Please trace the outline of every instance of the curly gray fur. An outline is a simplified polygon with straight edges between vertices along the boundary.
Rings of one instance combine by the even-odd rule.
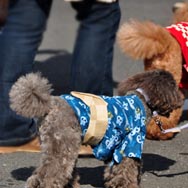
[[[67,102],[61,99],[57,96],[50,96],[51,86],[45,78],[41,78],[40,74],[28,74],[28,75],[21,77],[13,86],[10,93],[11,108],[17,112],[17,113],[26,117],[39,117],[44,116],[41,123],[40,132],[42,155],[41,162],[31,177],[27,181],[26,188],[69,188],[67,187],[79,188],[79,177],[76,175],[75,168],[80,146],[81,146],[81,129],[78,121],[72,109]],[[119,87],[119,92],[125,94],[128,92],[136,93],[142,100],[146,109],[148,117],[148,123],[151,116],[151,110],[144,97],[134,90],[139,87],[143,88],[151,100],[149,104],[159,112],[166,113],[182,105],[183,100],[181,98],[174,80],[170,73],[160,70],[155,71],[150,71],[139,74],[121,83]],[[127,158],[125,157],[120,164],[116,164],[112,167],[106,167],[104,176],[106,188],[140,188],[140,161],[132,158]]]
[[[43,78],[40,77],[42,76],[38,73],[35,74],[33,73],[29,74],[27,74],[27,75],[18,79],[18,80],[13,86],[9,94],[10,98],[10,105],[13,110],[19,114],[26,117],[32,118],[36,117],[40,117],[47,113],[49,111],[50,105],[50,94],[52,90],[51,89],[51,84],[49,84],[47,79]]]

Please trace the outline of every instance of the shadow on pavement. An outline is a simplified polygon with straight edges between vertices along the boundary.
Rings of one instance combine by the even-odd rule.
[[[185,121],[188,119],[188,110],[183,110],[182,115],[180,119],[180,122]]]
[[[171,166],[175,164],[177,162],[173,160],[162,156],[161,155],[145,153],[143,155],[143,170],[142,168],[143,173],[146,172],[157,171],[161,171],[168,170],[170,167]]]
[[[143,153],[143,167],[142,171],[143,173],[148,172],[156,176],[161,177],[172,177],[184,174],[188,174],[188,171],[170,174],[160,174],[156,173],[159,172],[167,170],[173,165],[177,162],[173,160],[156,154]],[[80,176],[80,184],[83,185],[91,185],[95,187],[99,187],[103,185],[103,175],[105,166],[91,167],[86,167],[78,167],[77,169]],[[26,181],[28,177],[30,177],[32,173],[35,169],[35,167],[23,167],[25,168],[20,168],[16,169],[11,172],[12,177],[17,180]],[[184,154],[185,153],[181,154],[184,155]]]
[[[88,185],[88,184],[94,187],[103,187],[104,183],[103,178],[104,168],[106,167],[102,166],[99,166],[101,167],[88,167],[90,168],[85,167],[81,167],[77,168],[78,172],[80,176],[80,184],[83,185]]]
[[[169,174],[158,174],[155,172],[149,172],[152,174],[158,177],[166,177],[171,178],[176,176],[180,176],[186,174],[188,174],[188,171],[183,171],[185,172],[181,172]]]
[[[26,167],[22,168],[19,168],[12,171],[11,174],[13,178],[19,181],[26,181],[32,174],[35,169],[35,167]]]
[[[47,50],[42,50],[38,51],[38,55],[47,55],[51,57],[43,61],[35,61],[34,68],[34,72],[38,72],[37,71],[41,72],[44,77],[48,78],[53,87],[54,90],[52,94],[54,95],[58,95],[70,93],[71,89],[70,88],[70,80],[71,68],[72,54],[68,52],[65,50],[55,50],[45,49]],[[116,87],[117,89],[118,83],[117,81],[113,81],[113,86],[114,90]]]
[[[43,76],[48,78],[53,87],[54,91],[53,92],[54,95],[59,95],[64,93],[68,93],[70,92],[69,85],[70,75],[70,71],[72,55],[66,51],[56,50],[50,50],[46,49],[48,50],[42,50],[37,53],[40,54],[44,54],[51,55],[51,57],[43,61],[36,61],[34,67],[34,72],[38,72],[37,71],[41,72]]]

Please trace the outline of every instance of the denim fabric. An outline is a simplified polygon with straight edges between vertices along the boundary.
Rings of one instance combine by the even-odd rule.
[[[36,126],[33,120],[24,118],[17,115],[9,108],[9,100],[8,93],[13,83],[22,75],[32,71],[33,61],[42,38],[42,34],[45,30],[46,22],[49,10],[51,4],[51,0],[11,0],[10,2],[9,13],[5,27],[0,30],[0,145],[20,145],[30,140],[36,136]],[[77,17],[81,23],[78,32],[78,36],[76,41],[73,55],[71,89],[86,92],[97,94],[112,95],[112,68],[113,46],[120,19],[120,9],[118,3],[107,4],[105,3],[98,3],[93,0],[87,0],[82,3],[73,3],[73,7],[77,10],[78,15]],[[45,2],[49,2],[50,5],[42,8]]]
[[[112,96],[113,92],[112,66],[113,54],[113,47],[115,39],[115,35],[119,25],[120,17],[120,8],[118,2],[112,3],[100,3],[93,0],[89,0],[78,3],[72,3],[72,6],[76,9],[77,13],[77,18],[80,22],[80,25],[73,54],[72,71],[71,82],[72,90],[83,92],[87,92],[99,95],[107,95]]]
[[[9,99],[8,94],[11,87],[14,82],[22,75],[32,71],[33,63],[36,52],[41,40],[43,31],[45,30],[46,15],[39,6],[36,0],[11,0],[10,3],[9,12],[7,20],[5,27],[0,30],[0,145],[19,145],[24,143],[32,139],[36,136],[36,126],[34,120],[24,118],[17,115],[9,108]]]

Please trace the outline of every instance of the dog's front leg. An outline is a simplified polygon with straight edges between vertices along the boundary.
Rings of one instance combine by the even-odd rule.
[[[130,158],[124,158],[120,164],[116,164],[111,167],[110,166],[106,167],[104,177],[105,183],[105,187],[108,188],[140,188],[140,169],[141,167],[140,162]]]
[[[67,185],[72,178],[72,174],[76,161],[81,143],[80,128],[78,124],[77,119],[69,113],[67,108],[66,113],[58,110],[54,110],[50,113],[48,115],[42,123],[42,126],[40,130],[42,153],[41,163],[32,176],[27,180],[26,188],[62,188],[67,187]]]

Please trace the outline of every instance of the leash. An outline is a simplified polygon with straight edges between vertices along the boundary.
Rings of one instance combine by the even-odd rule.
[[[153,111],[153,116],[152,116],[156,124],[160,129],[163,134],[165,131],[165,130],[162,125],[162,123],[159,116],[158,117],[158,113],[155,111]]]
[[[182,129],[184,129],[188,128],[188,122],[187,124],[173,128],[168,129],[164,130],[163,134],[164,133],[165,134],[171,132],[177,133],[175,132],[181,132]]]
[[[158,114],[155,110],[153,113],[153,118],[155,122],[159,127],[162,133],[166,134],[167,133],[173,132],[174,133],[181,132],[181,130],[188,128],[188,123],[184,125],[172,128],[166,129],[163,128],[162,123],[159,116],[158,115]]]
[[[162,123],[159,116],[158,115],[157,111],[153,111],[152,114],[153,114],[152,117],[154,120],[157,126],[160,128],[161,132],[165,132],[165,130],[162,125]],[[137,88],[136,91],[140,93],[142,95],[143,95],[146,101],[147,104],[149,101],[149,97],[148,96],[142,88]]]
[[[159,128],[163,134],[169,133],[172,132],[174,133],[181,132],[181,130],[188,128],[188,123],[184,125],[172,128],[166,129],[163,128],[163,126],[162,121],[161,121],[159,116],[158,115],[157,111],[153,111],[153,113],[152,117],[154,120],[156,124]],[[149,101],[149,97],[147,95],[144,91],[143,89],[139,88],[137,88],[136,91],[137,91],[144,96],[144,97],[147,103]]]

